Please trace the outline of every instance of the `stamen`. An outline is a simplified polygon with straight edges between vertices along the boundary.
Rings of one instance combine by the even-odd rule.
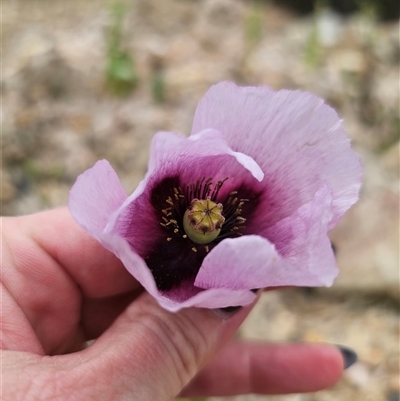
[[[212,200],[215,201],[218,195],[219,191],[223,185],[228,179],[228,177],[221,181],[218,181],[216,185],[217,186],[215,186],[212,194],[211,197]]]
[[[170,236],[167,237],[167,241],[173,241],[175,234],[184,240],[196,244],[203,244],[207,254],[210,250],[211,246],[205,245],[215,241],[218,242],[225,238],[242,236],[241,230],[245,228],[244,224],[247,220],[241,216],[243,207],[249,199],[240,198],[239,191],[234,190],[228,193],[224,200],[219,198],[221,190],[228,177],[213,184],[213,178],[204,176],[199,179],[187,185],[183,189],[179,185],[171,186],[171,191],[165,201],[166,207],[161,210],[161,222],[158,223],[164,228],[170,231]],[[192,202],[195,200],[200,203],[203,207],[193,209]],[[193,252],[198,252],[197,248],[193,247]],[[190,230],[190,236],[186,231]]]

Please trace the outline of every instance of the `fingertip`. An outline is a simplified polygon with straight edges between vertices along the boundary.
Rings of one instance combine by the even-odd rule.
[[[287,383],[283,386],[276,386],[275,391],[278,395],[287,392],[310,392],[319,391],[333,386],[339,381],[343,373],[344,367],[343,357],[341,352],[335,345],[321,344],[314,344],[300,343],[298,344],[282,345],[275,347],[275,359],[279,365],[274,374],[275,378],[279,377],[282,383]]]
[[[323,344],[296,343],[292,344],[266,344],[254,342],[231,341],[217,356],[215,360],[203,370],[185,390],[184,395],[197,396],[230,396],[249,393],[260,394],[284,394],[313,392],[323,390],[336,384],[342,375],[344,365],[341,351],[333,345]]]
[[[339,381],[342,376],[344,369],[345,369],[344,358],[341,351],[337,346],[333,345],[321,345],[320,348],[319,363],[319,367],[320,389],[328,388],[334,385]]]

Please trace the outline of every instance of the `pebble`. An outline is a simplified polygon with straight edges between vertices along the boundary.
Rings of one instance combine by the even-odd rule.
[[[356,386],[361,389],[366,388],[370,383],[371,378],[371,374],[369,370],[365,364],[358,362],[355,364],[346,371],[345,376],[347,380]]]
[[[342,30],[342,18],[339,14],[328,8],[324,8],[324,9],[317,13],[316,27],[319,41],[324,46],[331,47],[337,44],[340,38]]]

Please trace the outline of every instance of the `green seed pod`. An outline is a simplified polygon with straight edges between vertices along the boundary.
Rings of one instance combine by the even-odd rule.
[[[183,220],[183,226],[186,234],[190,240],[197,244],[208,244],[217,238],[220,232],[225,219],[222,214],[222,204],[213,202],[209,199],[193,199],[190,206],[190,209],[186,210]]]

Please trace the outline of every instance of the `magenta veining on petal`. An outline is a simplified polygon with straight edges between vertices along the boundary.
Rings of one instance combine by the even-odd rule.
[[[80,176],[71,190],[69,208],[76,221],[107,248],[118,256],[128,270],[162,306],[172,311],[191,306],[214,308],[249,304],[254,298],[252,289],[273,286],[330,286],[338,273],[327,232],[335,226],[348,208],[357,201],[361,182],[362,168],[358,157],[351,148],[349,139],[335,111],[313,95],[296,91],[273,91],[268,88],[238,87],[231,83],[222,83],[211,87],[199,104],[195,114],[191,136],[187,138],[174,133],[160,132],[153,138],[148,174],[131,196],[127,196],[116,174],[107,161],[100,161]]]

